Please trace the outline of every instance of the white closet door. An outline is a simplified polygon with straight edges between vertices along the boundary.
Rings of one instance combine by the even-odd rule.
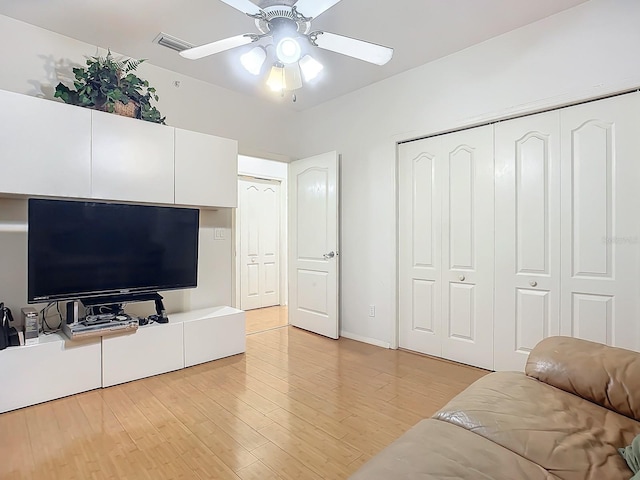
[[[493,126],[490,125],[441,136],[441,158],[443,162],[442,195],[442,357],[488,369],[493,369],[493,293],[494,271],[494,185]]]
[[[436,356],[442,356],[441,325],[441,170],[438,153],[442,137],[435,137],[400,145],[399,150],[399,343],[400,347]]]
[[[496,252],[495,271],[495,370],[514,370],[523,371],[529,352],[542,339],[560,332],[560,112],[555,111],[499,123],[495,127],[495,200],[495,246]]]
[[[241,231],[240,246],[242,263],[241,282],[241,309],[247,310],[276,305],[280,303],[279,294],[280,275],[279,266],[280,201],[280,185],[277,181],[257,180],[239,180],[240,200],[240,207],[239,212]]]
[[[636,93],[561,110],[562,150],[562,264],[561,333],[567,335],[631,349],[638,349],[638,230],[640,134],[640,96]]]

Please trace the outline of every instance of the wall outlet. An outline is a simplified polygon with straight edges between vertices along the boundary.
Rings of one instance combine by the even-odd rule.
[[[370,305],[369,308],[369,317],[375,317],[375,305]]]
[[[225,238],[225,230],[222,228],[215,228],[214,231],[214,239],[217,240],[224,240]]]

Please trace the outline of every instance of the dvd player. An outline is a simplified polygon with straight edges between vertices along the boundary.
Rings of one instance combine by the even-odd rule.
[[[139,322],[137,317],[133,317],[126,315],[113,316],[114,320],[108,320],[104,318],[97,321],[94,319],[84,320],[71,324],[63,323],[63,331],[70,339],[74,339],[101,336],[118,333],[131,332],[135,332],[139,326]]]

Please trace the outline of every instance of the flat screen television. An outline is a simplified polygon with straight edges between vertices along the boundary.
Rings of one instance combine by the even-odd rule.
[[[199,209],[93,202],[39,199],[28,199],[28,302],[32,303],[111,296],[197,287]]]

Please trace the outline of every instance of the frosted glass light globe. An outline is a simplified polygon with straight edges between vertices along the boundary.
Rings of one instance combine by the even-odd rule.
[[[278,59],[284,64],[288,64],[296,62],[300,59],[301,53],[301,48],[298,42],[293,38],[289,37],[285,37],[279,41],[276,47],[276,54]]]

